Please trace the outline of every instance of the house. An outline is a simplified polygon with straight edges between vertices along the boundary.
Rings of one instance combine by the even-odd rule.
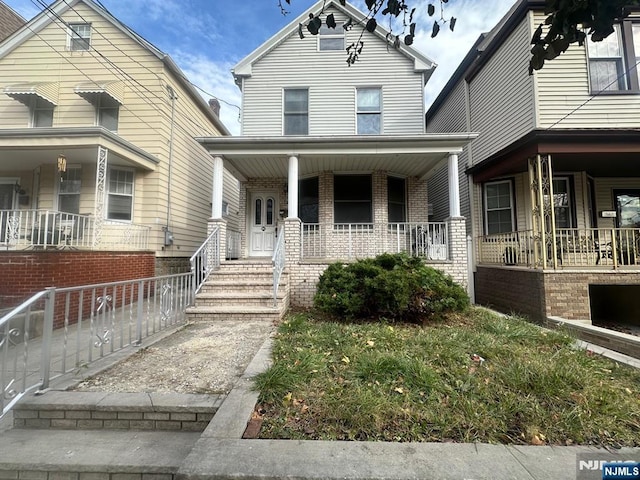
[[[211,215],[212,159],[193,137],[229,135],[214,109],[197,92],[172,59],[112,16],[104,7],[91,0],[58,0],[0,44],[0,234],[1,306],[8,306],[47,286],[81,285],[189,271],[189,259],[206,237],[206,222]],[[223,172],[228,178],[223,195],[229,231],[237,230],[238,186],[231,175]]]
[[[241,259],[270,264],[285,257],[291,305],[311,305],[316,282],[329,263],[338,260],[348,261],[382,253],[403,251],[423,257],[426,262],[448,273],[457,281],[466,286],[468,274],[465,220],[459,216],[458,182],[453,180],[448,215],[439,222],[429,221],[430,194],[426,182],[430,172],[442,164],[450,166],[449,178],[457,179],[457,156],[475,135],[468,132],[425,134],[424,115],[424,87],[436,65],[430,58],[403,44],[394,49],[385,30],[379,26],[371,34],[361,27],[366,16],[350,4],[332,0],[320,0],[237,64],[232,72],[242,94],[242,135],[237,137],[202,137],[197,140],[212,154],[216,172],[228,168],[240,182],[240,209]],[[347,65],[346,47],[362,39],[365,48],[354,66]],[[213,188],[213,226],[224,229],[224,222],[220,222],[221,190]],[[321,17],[324,25],[317,36],[309,35],[304,27],[311,14]],[[326,28],[326,18],[332,14],[337,28]]]
[[[553,315],[565,319],[599,322],[640,319],[640,169],[640,79],[637,66],[640,55],[640,12],[636,11],[616,27],[615,33],[602,42],[571,46],[568,51],[529,76],[528,67],[532,34],[545,18],[543,1],[519,0],[492,31],[480,37],[426,114],[427,132],[478,131],[480,136],[459,155],[461,211],[468,219],[467,228],[474,240],[475,301],[542,320]],[[428,180],[436,220],[446,217],[447,171],[441,170]]]
[[[4,40],[4,39],[24,25],[26,23],[24,19],[12,9],[0,0],[0,41]]]

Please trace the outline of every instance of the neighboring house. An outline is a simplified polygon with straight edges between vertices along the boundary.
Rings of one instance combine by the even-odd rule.
[[[12,9],[0,0],[0,42],[17,30],[23,26],[26,22],[23,18]]]
[[[0,44],[0,242],[1,296],[5,306],[41,288],[96,283],[189,270],[189,258],[206,238],[206,221],[211,216],[212,162],[206,150],[193,139],[197,136],[229,135],[213,108],[200,97],[173,60],[113,17],[109,12],[91,0],[58,0]],[[238,186],[229,173],[224,194],[230,230],[237,229]]]
[[[475,249],[475,290],[477,302],[540,319],[550,316],[595,321],[640,319],[640,184],[640,90],[638,64],[640,60],[640,15],[633,13],[603,42],[575,46],[529,76],[530,40],[536,27],[545,21],[544,2],[520,0],[493,30],[479,39],[427,113],[427,132],[476,131],[481,135],[459,155],[462,213],[470,218],[467,230],[473,234]],[[446,216],[447,173],[441,170],[428,181],[436,219]]]
[[[361,25],[365,15],[347,3],[321,0],[236,65],[232,72],[242,93],[242,137],[198,139],[210,152],[220,172],[223,164],[240,180],[241,258],[269,259],[282,247],[288,268],[292,305],[310,305],[319,275],[331,261],[361,258],[385,252],[405,251],[422,257],[429,263],[451,274],[460,284],[467,285],[467,242],[459,207],[456,182],[452,182],[452,193],[447,218],[438,223],[429,222],[430,197],[425,180],[436,166],[449,164],[453,169],[450,176],[457,179],[457,156],[475,135],[467,133],[445,134],[424,134],[424,86],[436,66],[428,57],[403,44],[397,50],[387,41],[387,32],[379,26],[374,33],[363,32],[360,26],[344,30],[343,24]],[[307,22],[310,12],[324,19],[333,13],[337,29],[322,28],[319,35],[299,37],[299,24]],[[348,67],[345,48],[362,37],[364,48],[357,64]],[[214,190],[214,225],[218,225],[221,196]]]

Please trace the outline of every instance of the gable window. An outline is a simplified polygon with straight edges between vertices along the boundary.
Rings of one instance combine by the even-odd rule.
[[[366,223],[372,223],[372,182],[371,175],[334,175],[334,222],[343,224]]]
[[[308,135],[308,89],[284,89],[284,135]]]
[[[343,51],[345,48],[344,44],[345,32],[342,22],[337,23],[335,28],[328,28],[324,22],[319,31],[319,51]]]
[[[53,116],[54,106],[49,102],[38,96],[32,99],[33,103],[32,112],[32,127],[52,127],[53,123]]]
[[[132,221],[132,214],[134,190],[134,173],[132,170],[111,168],[109,171],[107,211],[107,219],[112,220],[117,220]]]
[[[80,209],[81,177],[82,171],[80,166],[69,166],[68,164],[65,171],[60,174],[58,194],[58,210],[62,212],[69,213],[78,214]]]
[[[388,219],[389,223],[402,223],[406,222],[406,179],[389,176],[387,179],[388,207]]]
[[[91,37],[91,25],[88,23],[78,23],[74,24],[70,24],[68,34],[68,49],[71,51],[86,51],[90,49]]]
[[[489,182],[484,185],[484,208],[485,230],[488,235],[500,233],[511,232],[515,230],[513,192],[511,180],[504,180],[502,181]]]
[[[98,125],[112,131],[117,131],[118,127],[119,109],[120,104],[108,95],[100,95],[97,100],[96,108],[97,110],[97,121]]]
[[[357,88],[357,134],[362,135],[381,134],[381,88]]]
[[[640,23],[633,23],[629,20],[614,26],[614,32],[600,42],[594,42],[589,39],[587,41],[587,50],[588,54],[590,87],[592,92],[636,90],[640,89],[638,81],[637,63],[640,59]]]
[[[299,217],[302,223],[310,223],[315,224],[319,223],[319,181],[318,177],[313,177],[299,180]]]

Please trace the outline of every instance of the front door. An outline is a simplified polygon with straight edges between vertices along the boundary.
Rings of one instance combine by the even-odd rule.
[[[275,192],[255,192],[251,194],[250,244],[250,256],[272,256],[275,247],[277,211],[276,198]]]

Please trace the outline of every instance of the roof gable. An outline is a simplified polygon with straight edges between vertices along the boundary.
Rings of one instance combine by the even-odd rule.
[[[232,70],[236,83],[239,83],[240,77],[250,77],[252,73],[252,68],[254,64],[267,55],[278,46],[293,35],[297,35],[299,25],[307,21],[311,12],[315,16],[331,7],[335,8],[353,20],[355,24],[359,24],[367,18],[365,14],[347,2],[343,5],[338,0],[319,0],[307,10],[270,38],[237,64]],[[418,72],[424,72],[425,83],[437,65],[433,60],[411,47],[402,44],[396,50],[414,62],[414,70]],[[390,44],[387,39],[388,31],[382,27],[379,24],[373,34],[386,44]],[[305,30],[305,34],[309,35]]]

